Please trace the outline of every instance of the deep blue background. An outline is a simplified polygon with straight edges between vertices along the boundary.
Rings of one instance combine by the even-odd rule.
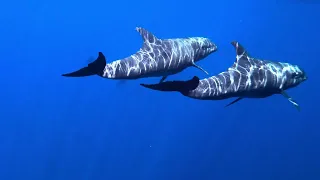
[[[186,0],[147,0],[88,1],[36,0],[22,1],[14,0],[0,2],[1,107],[0,114],[0,180],[72,180],[125,180],[129,179],[146,180],[205,180],[214,179],[225,180],[229,179],[260,180],[320,180],[320,149],[319,82],[320,5],[317,0],[293,0],[271,1],[227,0],[223,1],[201,0],[194,1]],[[128,56],[138,50],[142,44],[142,39],[135,30],[135,26],[142,26],[161,38],[169,38],[193,36],[206,36],[218,45],[218,51],[199,63],[204,68],[211,74],[217,74],[231,66],[235,58],[235,52],[229,42],[236,40],[243,44],[252,56],[260,58],[297,64],[304,68],[310,78],[298,87],[287,92],[301,105],[301,112],[297,111],[286,99],[279,95],[264,99],[249,99],[243,100],[227,108],[223,107],[233,99],[221,101],[200,101],[186,98],[177,93],[162,93],[142,88],[138,83],[157,82],[159,78],[142,79],[123,83],[94,76],[85,78],[63,78],[61,74],[74,70],[87,64],[90,58],[96,58],[98,51],[102,51],[106,56],[108,62]],[[195,75],[205,78],[205,74],[193,67],[168,79],[188,79]]]

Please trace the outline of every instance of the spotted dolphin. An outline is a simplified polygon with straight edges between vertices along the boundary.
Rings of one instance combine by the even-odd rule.
[[[237,41],[230,42],[234,47],[236,51],[236,59],[233,65],[228,70],[211,77],[200,80],[196,75],[191,80],[185,81],[169,81],[156,84],[140,84],[143,86],[150,89],[161,91],[177,91],[188,97],[203,100],[219,100],[231,98],[237,98],[226,106],[233,104],[244,98],[265,98],[275,94],[281,94],[286,98],[299,110],[300,106],[287,94],[286,90],[297,86],[301,83],[307,80],[307,76],[303,69],[296,65],[282,62],[277,62],[250,57],[245,48]]]
[[[147,30],[141,27],[136,27],[136,29],[142,37],[143,41],[142,47],[134,54],[122,59],[107,63],[104,54],[100,51],[97,59],[86,67],[71,73],[64,74],[61,76],[72,77],[79,77],[95,75],[110,79],[122,79],[120,80],[135,79],[149,77],[162,77],[160,81],[161,83],[169,76],[180,72],[189,67],[196,67],[207,74],[209,73],[195,63],[198,62],[217,50],[217,46],[207,38],[201,37],[175,38],[176,39],[160,39]]]

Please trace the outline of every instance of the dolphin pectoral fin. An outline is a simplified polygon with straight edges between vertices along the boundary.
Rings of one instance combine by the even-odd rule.
[[[300,107],[298,103],[291,97],[285,92],[287,91],[282,90],[281,94],[286,98],[288,99],[288,101],[292,103],[298,111],[300,111]]]
[[[193,67],[194,67],[202,71],[208,75],[209,75],[209,73],[201,67],[194,63],[193,62]]]
[[[99,54],[98,58],[94,61],[88,64],[87,67],[84,67],[76,71],[69,73],[62,74],[62,76],[69,77],[81,77],[95,75],[103,76],[103,72],[106,65],[106,61],[105,57],[102,52],[99,52]]]
[[[240,97],[236,99],[225,106],[226,107],[227,107],[241,100],[242,99],[244,99]]]
[[[164,82],[168,76],[163,76],[160,81],[160,83]]]

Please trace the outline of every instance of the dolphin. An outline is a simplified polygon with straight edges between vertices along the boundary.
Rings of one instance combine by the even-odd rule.
[[[142,47],[134,54],[122,59],[107,63],[104,54],[100,51],[98,58],[87,66],[76,71],[61,75],[67,77],[81,77],[93,75],[97,75],[104,78],[113,79],[119,79],[123,80],[134,79],[149,77],[162,77],[160,81],[161,83],[169,76],[180,72],[189,67],[195,67],[207,74],[209,73],[195,63],[198,62],[217,50],[217,46],[207,38],[201,37],[175,38],[173,39],[160,39],[147,30],[141,27],[136,27],[136,29],[142,37],[143,41]]]
[[[179,92],[185,96],[196,99],[205,100],[219,100],[231,98],[236,98],[235,100],[225,106],[229,106],[239,101],[244,98],[265,98],[277,94],[281,94],[287,99],[300,111],[300,107],[298,104],[293,98],[289,96],[286,90],[297,86],[308,78],[304,70],[299,67],[300,66],[282,62],[276,62],[267,60],[263,60],[251,57],[243,46],[237,41],[230,42],[234,47],[236,51],[236,59],[232,66],[228,70],[211,77],[200,80],[196,75],[191,80],[185,81],[169,81],[156,84],[140,84],[144,87],[155,90],[162,91],[175,91]]]

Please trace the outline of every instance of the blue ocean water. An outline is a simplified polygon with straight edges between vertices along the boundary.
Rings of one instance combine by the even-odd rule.
[[[319,87],[318,83],[320,28],[320,2],[316,0],[244,1],[229,0],[223,1],[200,0],[196,1],[169,0],[103,1],[94,0],[88,1],[42,1],[38,0],[20,1],[1,1],[0,11],[1,97],[0,124],[0,180],[73,180],[175,180],[179,179],[190,180],[320,180],[320,144]],[[189,99],[177,93],[163,93],[142,88],[139,83],[157,83],[160,78],[149,78],[123,82],[105,79],[94,76],[83,78],[65,78],[60,75],[88,64],[89,58],[96,58],[100,50],[105,54],[108,62],[125,57],[137,51],[142,45],[142,38],[134,29],[138,26],[144,27],[160,38],[170,38],[194,36],[208,37],[218,45],[218,50],[199,63],[203,67],[212,75],[227,69],[235,60],[234,48],[229,43],[234,40],[239,41],[254,57],[297,64],[302,67],[308,75],[308,81],[287,92],[302,106],[299,113],[283,96],[277,95],[264,99],[245,99],[227,108],[223,107],[234,99],[219,101],[204,101]],[[205,74],[194,68],[190,68],[167,79],[189,79],[195,75],[204,78]]]

